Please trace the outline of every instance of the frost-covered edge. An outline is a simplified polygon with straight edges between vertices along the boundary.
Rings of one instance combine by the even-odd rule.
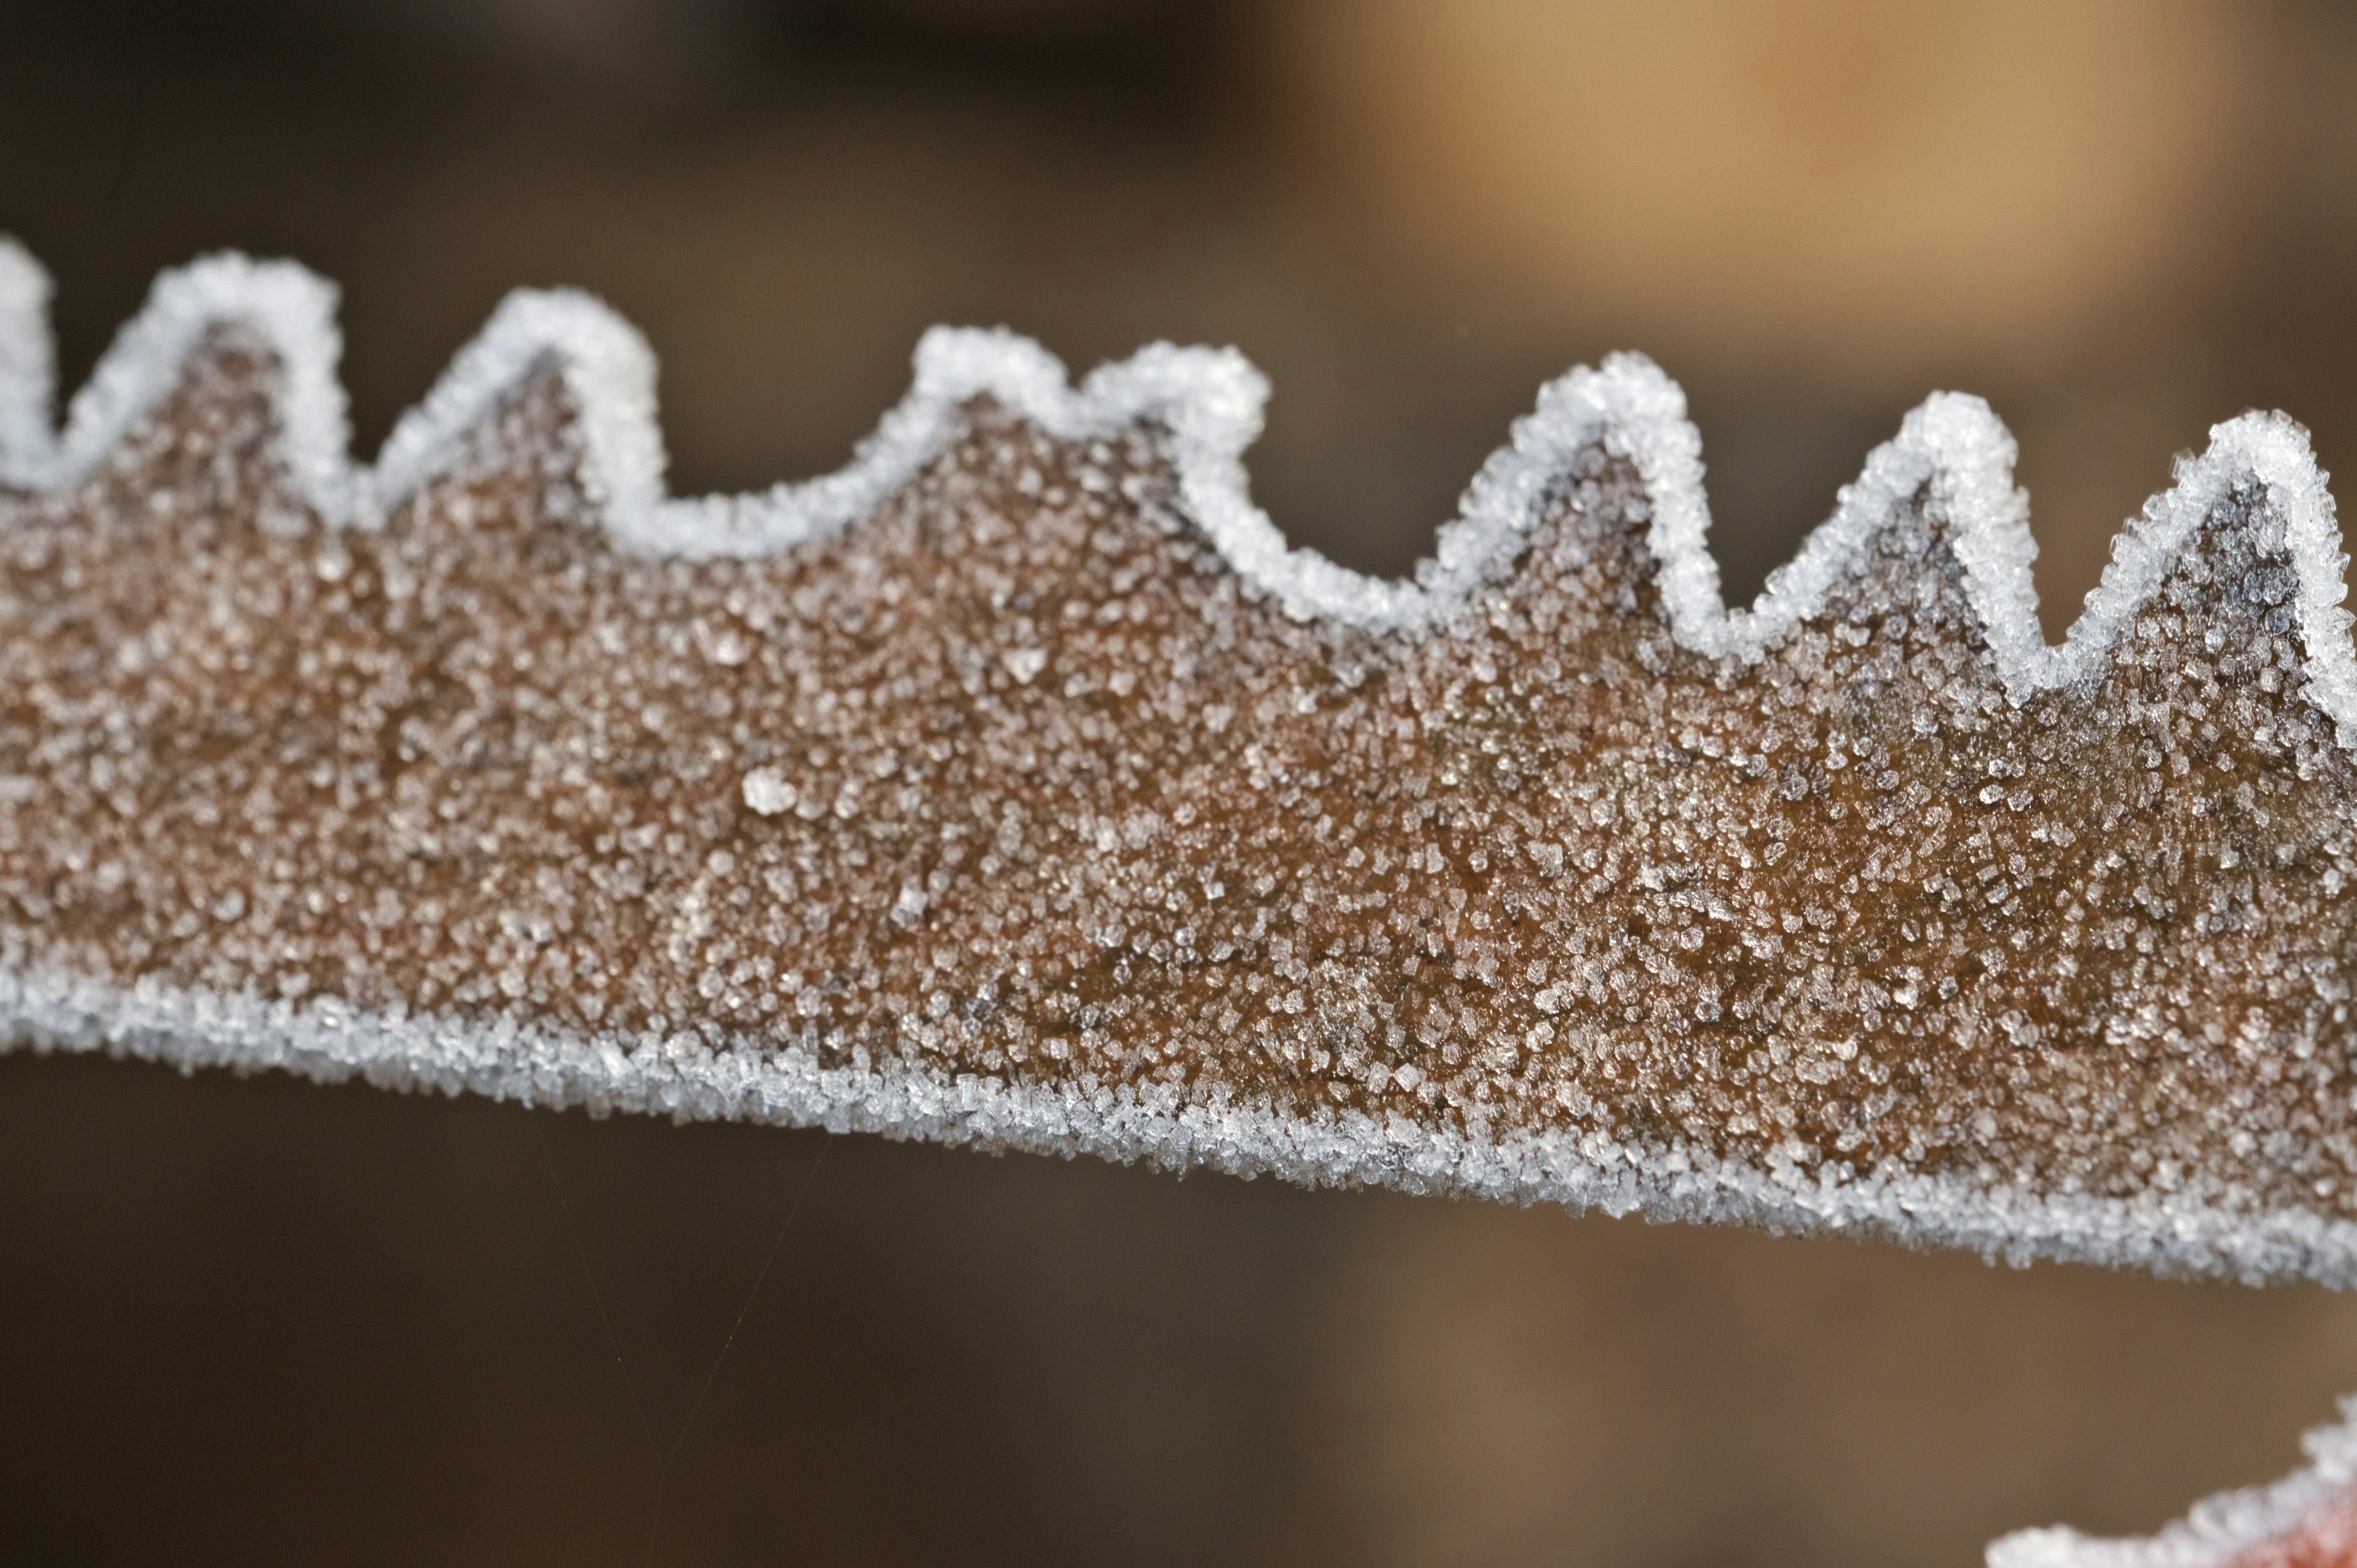
[[[1649,537],[1674,638],[1698,653],[1754,660],[1821,607],[1829,588],[1892,512],[1928,485],[1945,519],[2004,688],[2013,700],[2086,679],[2221,497],[2242,484],[2264,486],[2283,523],[2295,570],[2309,696],[2357,749],[2357,669],[2335,506],[2302,428],[2280,413],[2248,413],[2222,424],[2115,542],[2114,561],[2061,646],[2047,645],[2037,617],[2027,495],[2014,485],[2015,441],[1983,401],[1939,392],[1914,410],[1749,608],[1725,607],[1709,533],[1700,440],[1678,385],[1641,355],[1617,355],[1552,381],[1470,484],[1431,557],[1407,580],[1377,580],[1293,546],[1251,499],[1243,454],[1260,432],[1268,383],[1237,351],[1154,344],[1071,385],[1062,364],[1036,343],[1003,330],[931,329],[917,346],[914,385],[839,472],[741,496],[667,497],[652,351],[626,320],[579,291],[517,290],[390,435],[373,466],[350,460],[333,286],[295,263],[220,254],[163,274],[70,404],[61,435],[48,423],[54,380],[46,275],[22,247],[0,238],[0,482],[39,490],[70,485],[101,461],[135,420],[170,390],[209,327],[234,320],[261,335],[283,362],[276,394],[284,461],[307,499],[332,523],[364,527],[457,458],[466,437],[520,380],[544,365],[562,375],[581,419],[584,479],[617,542],[638,553],[710,558],[759,556],[837,532],[870,511],[952,438],[966,401],[986,393],[1061,439],[1098,437],[1150,419],[1168,427],[1186,508],[1234,568],[1300,618],[1330,618],[1372,630],[1421,631],[1450,620],[1506,576],[1567,462],[1599,441],[1639,469],[1653,507]]]
[[[477,1093],[531,1105],[765,1122],[1254,1176],[1270,1174],[1309,1186],[1364,1185],[1674,1220],[1742,1224],[1786,1233],[1875,1235],[1921,1246],[1960,1247],[2018,1264],[2046,1258],[2266,1283],[2308,1279],[2342,1289],[2357,1286],[2357,1224],[2298,1210],[2248,1210],[2208,1187],[2130,1198],[2040,1194],[2006,1184],[1886,1172],[1842,1175],[1773,1155],[1762,1169],[1684,1146],[1626,1144],[1600,1133],[1435,1131],[1405,1115],[1297,1114],[1229,1097],[1204,1104],[1176,1086],[1029,1085],[968,1074],[947,1078],[856,1053],[851,1066],[823,1067],[807,1044],[721,1046],[691,1032],[582,1036],[505,1018],[490,1021],[363,1009],[330,996],[296,1002],[200,992],[145,979],[126,986],[49,968],[0,968],[0,1036],[46,1049],[97,1050],[180,1066],[282,1069],[329,1083],[357,1077],[379,1087]]]
[[[2302,1443],[2309,1466],[2271,1485],[2221,1493],[2195,1504],[2186,1518],[2145,1539],[2100,1539],[2062,1526],[2018,1531],[1991,1543],[1986,1554],[1987,1568],[2226,1568],[2239,1555],[2295,1532],[2326,1509],[2357,1500],[2357,1395],[2341,1401],[2342,1422],[2305,1434]]]

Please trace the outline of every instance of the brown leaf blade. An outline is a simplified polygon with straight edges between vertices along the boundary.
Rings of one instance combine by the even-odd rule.
[[[1036,349],[981,335],[929,339],[915,392],[850,472],[764,499],[663,501],[649,365],[628,329],[577,297],[514,301],[367,471],[345,465],[325,298],[305,274],[223,260],[167,278],[54,439],[16,420],[0,582],[8,710],[0,718],[0,1005],[21,1040],[693,1116],[731,1116],[1903,1240],[2256,1279],[2352,1277],[2350,754],[2339,736],[2356,703],[2329,496],[2287,422],[2236,421],[2124,542],[2116,574],[2064,650],[2037,641],[2009,442],[1970,399],[1927,403],[1752,611],[1719,607],[1691,432],[1674,386],[1638,360],[1566,377],[1487,469],[1419,582],[1375,585],[1284,547],[1237,482],[1260,389],[1233,359],[1158,349],[1073,391]],[[18,391],[45,373],[17,331]]]

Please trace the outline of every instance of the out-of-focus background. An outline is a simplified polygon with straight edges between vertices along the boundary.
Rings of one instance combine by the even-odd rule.
[[[1645,349],[1684,383],[1704,432],[1729,596],[1749,596],[1910,406],[1938,386],[1986,394],[2021,439],[2050,635],[2066,627],[2118,526],[2214,421],[2257,404],[2309,421],[2325,465],[2357,472],[2357,21],[2324,4],[1614,5],[1553,0],[184,0],[0,1],[0,220],[52,267],[70,385],[164,267],[221,246],[296,257],[339,282],[358,436],[368,450],[512,285],[577,283],[617,304],[655,343],[677,488],[741,488],[833,467],[904,386],[909,348],[932,321],[1014,325],[1082,367],[1157,338],[1240,345],[1276,385],[1254,490],[1292,536],[1368,570],[1405,571],[1541,380],[1618,347]],[[2104,1531],[2151,1529],[2201,1492],[2277,1475],[2357,1376],[2357,1302],[1750,1236],[727,1127],[686,1127],[24,1056],[0,1058],[0,1526],[14,1561],[757,1563],[767,1561],[1965,1565],[1995,1532],[2061,1519]]]

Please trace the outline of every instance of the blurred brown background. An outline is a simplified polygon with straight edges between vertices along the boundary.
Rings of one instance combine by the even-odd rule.
[[[2260,404],[2308,420],[2326,466],[2357,468],[2357,22],[2322,5],[1620,5],[1513,0],[382,0],[0,5],[0,220],[53,268],[69,385],[164,267],[218,246],[296,256],[340,283],[359,441],[368,450],[512,285],[574,282],[612,300],[655,342],[678,489],[740,488],[833,467],[901,389],[914,337],[933,320],[1014,325],[1083,367],[1157,338],[1239,344],[1276,383],[1255,491],[1292,535],[1362,568],[1404,571],[1541,380],[1617,347],[1644,348],[1685,383],[1706,438],[1729,596],[1749,596],[1914,402],[1940,385],[1984,392],[2021,437],[2050,633],[2066,626],[2118,525],[2213,421]],[[774,1562],[1968,1564],[1996,1531],[2045,1521],[2147,1530],[2206,1490],[2275,1476],[2357,1376],[2357,1303],[1817,1243],[749,1130],[584,1118],[87,1061],[0,1058],[0,1524],[18,1562]]]

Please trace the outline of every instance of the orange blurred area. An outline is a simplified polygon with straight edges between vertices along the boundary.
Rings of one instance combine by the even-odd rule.
[[[2001,5],[1913,8],[1846,0],[1775,6],[1356,0],[1300,6],[1289,38],[1298,134],[1390,242],[1454,286],[1530,319],[1615,323],[1674,356],[1792,358],[1897,375],[2007,374],[2011,355],[2083,351],[2104,333],[2134,328],[2211,283],[2267,195],[2263,94],[2283,64],[2257,11],[2223,4]]]
[[[1240,345],[1275,385],[1254,488],[1293,537],[1366,569],[1405,572],[1542,380],[1618,348],[1649,350],[1687,387],[1704,437],[1729,595],[1756,589],[1910,406],[1937,386],[1985,393],[2019,436],[2051,635],[2098,578],[2114,532],[2216,420],[2261,405],[2307,421],[2327,468],[2357,464],[2357,21],[2327,5],[1707,5],[1379,0],[394,0],[0,4],[0,220],[53,269],[66,374],[78,380],[161,268],[221,246],[297,257],[340,283],[357,436],[371,448],[513,285],[576,283],[618,305],[656,346],[677,489],[744,488],[834,467],[902,388],[917,333],[935,320],[1015,326],[1082,368],[1158,338]],[[2147,1530],[2205,1491],[2278,1475],[2357,1376],[2357,1305],[2312,1290],[2260,1293],[1855,1247],[726,1127],[673,1126],[12,1056],[0,1072],[0,1505],[24,1561],[1154,1562],[1886,1565],[1975,1563],[1986,1538],[2025,1524]]]

